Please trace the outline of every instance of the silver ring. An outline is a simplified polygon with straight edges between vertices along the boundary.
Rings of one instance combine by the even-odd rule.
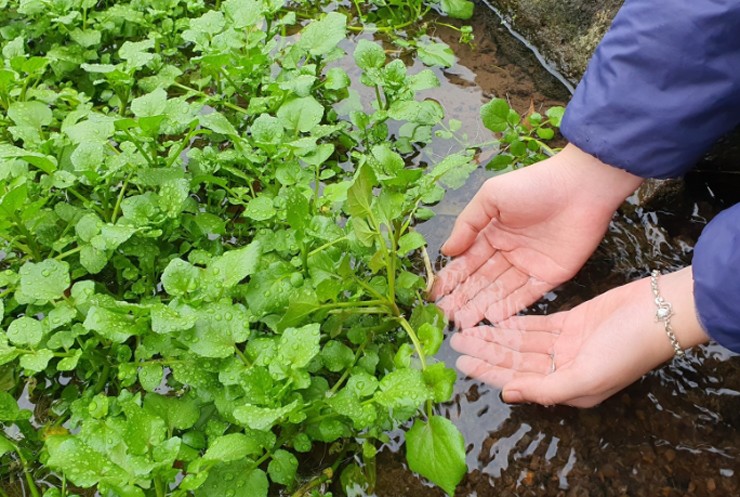
[[[551,374],[555,372],[556,368],[555,358],[555,354],[554,352],[549,354],[551,361],[550,369],[548,374]]]

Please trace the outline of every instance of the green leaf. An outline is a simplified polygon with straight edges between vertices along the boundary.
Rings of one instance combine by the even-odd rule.
[[[549,119],[551,125],[560,128],[562,120],[565,112],[565,108],[561,106],[556,106],[548,109],[545,114]]]
[[[190,192],[190,184],[186,178],[169,180],[163,183],[160,188],[159,197],[159,208],[170,218],[176,218],[182,213],[185,203],[189,196]]]
[[[126,41],[121,46],[118,53],[120,58],[126,62],[128,67],[132,69],[136,69],[144,66],[155,59],[155,55],[147,51],[154,48],[155,39],[147,39],[139,42]]]
[[[428,356],[435,355],[438,351],[444,339],[444,336],[441,328],[428,323],[423,323],[417,331],[419,339],[422,343],[424,353]]]
[[[224,288],[232,288],[245,278],[253,274],[258,267],[262,249],[259,241],[253,241],[253,242],[239,249],[229,251],[211,261],[208,267],[208,272],[220,280]]]
[[[14,445],[4,436],[0,434],[0,458],[7,453],[16,451]],[[0,396],[3,392],[0,392]]]
[[[504,99],[499,98],[495,98],[483,105],[480,110],[480,116],[485,127],[491,131],[496,132],[503,132],[509,127],[507,119],[511,109],[509,105]]]
[[[218,112],[211,112],[211,113],[199,116],[199,121],[202,126],[215,132],[221,134],[232,136],[238,135],[237,131],[228,119],[222,114]]]
[[[244,214],[247,217],[256,221],[266,221],[274,217],[277,212],[273,205],[273,199],[264,195],[260,195],[250,200],[245,209]]]
[[[15,345],[27,345],[34,347],[39,344],[43,336],[43,332],[41,322],[31,317],[23,316],[12,321],[9,326],[7,332],[8,339]]]
[[[96,274],[103,270],[106,265],[107,265],[108,259],[106,252],[98,249],[90,245],[84,245],[81,247],[80,258],[80,264],[91,274]]]
[[[250,129],[252,136],[257,143],[266,144],[274,144],[281,143],[283,138],[284,132],[283,126],[278,118],[266,114],[262,114],[254,120]]]
[[[425,383],[421,371],[409,368],[394,370],[381,380],[378,391],[373,398],[376,402],[391,409],[400,408],[416,408],[432,397],[432,393]]]
[[[464,20],[469,19],[472,17],[474,9],[474,3],[468,0],[441,0],[441,5],[442,11],[451,17]]]
[[[309,210],[309,200],[297,189],[291,189],[288,193],[286,201],[286,219],[291,227],[298,231],[303,231],[310,219]]]
[[[411,231],[403,235],[398,242],[398,256],[405,256],[413,251],[426,245],[426,239],[417,231]]]
[[[114,250],[129,239],[136,231],[136,229],[130,226],[126,226],[118,224],[106,224],[101,227],[101,234],[94,236],[91,240],[91,244],[99,250]]]
[[[25,161],[37,167],[48,174],[50,174],[57,169],[56,158],[37,152],[27,151],[23,149],[7,143],[0,143],[0,159],[4,159],[17,158]],[[6,198],[13,191],[19,190],[20,186],[5,195]],[[15,211],[10,211],[8,215],[13,215]],[[21,187],[25,189],[25,184]],[[5,199],[2,203],[5,204]]]
[[[138,374],[139,382],[143,389],[147,391],[152,392],[162,384],[163,374],[163,367],[159,364],[145,364],[140,367]]]
[[[465,446],[463,437],[457,428],[446,418],[439,416],[432,416],[428,423],[420,420],[416,421],[406,434],[407,460],[411,470],[420,474],[440,487],[450,496],[454,495],[455,489],[467,472],[467,467],[465,459]]]
[[[122,469],[110,461],[108,457],[94,450],[78,438],[70,436],[52,436],[46,440],[45,447],[49,454],[47,465],[51,468],[61,471],[71,482],[80,487],[87,488],[96,484],[104,477],[109,480],[128,481],[127,475]]]
[[[282,449],[278,449],[273,453],[272,458],[268,466],[268,473],[272,481],[282,485],[288,486],[292,485],[295,480],[298,465],[298,461],[292,453]]]
[[[363,70],[374,69],[379,69],[384,66],[386,59],[386,55],[384,49],[377,43],[364,39],[360,39],[357,44],[353,55],[355,62],[359,68]]]
[[[324,107],[312,96],[290,100],[284,104],[277,110],[277,117],[285,129],[291,130],[294,132],[308,132],[321,123],[324,113]]]
[[[218,496],[241,497],[267,497],[269,484],[267,476],[262,470],[254,468],[254,463],[250,460],[246,459],[223,464],[219,464],[209,471],[208,479],[195,491],[195,497],[213,497]]]
[[[131,110],[135,116],[139,118],[143,117],[158,116],[164,114],[167,98],[167,94],[165,90],[161,88],[158,88],[149,93],[132,100],[130,106]]]
[[[71,154],[70,159],[74,167],[75,171],[81,172],[90,171],[94,172],[99,170],[104,161],[104,151],[103,146],[100,142],[94,141],[80,143]]]
[[[62,358],[58,363],[56,367],[58,371],[72,371],[76,368],[79,361],[82,355],[82,349],[75,349],[71,356]]]
[[[196,313],[181,313],[177,310],[161,304],[155,304],[151,309],[151,317],[152,329],[155,333],[162,334],[172,333],[178,331],[184,331],[192,328],[195,324],[197,317]]]
[[[429,69],[426,69],[414,75],[408,77],[408,81],[409,87],[415,91],[420,91],[439,87],[440,83],[439,79],[433,71]],[[451,120],[450,127],[453,128]],[[454,128],[452,131],[456,131]]]
[[[7,112],[9,117],[14,121],[17,126],[30,128],[34,130],[39,130],[43,127],[52,123],[52,112],[48,105],[38,101],[22,101],[20,102],[13,102],[9,107]]]
[[[340,67],[333,67],[327,71],[325,78],[324,85],[328,90],[340,90],[350,87],[351,81],[345,70]]]
[[[80,218],[75,226],[75,230],[80,240],[84,242],[88,242],[96,235],[100,233],[103,223],[97,215],[91,212],[89,212]]]
[[[338,44],[345,39],[346,33],[346,24],[347,20],[346,16],[337,12],[330,12],[319,20],[315,20],[303,29],[296,45],[299,48],[306,51],[311,55],[315,57],[325,55],[337,47]]]
[[[234,348],[236,344],[246,341],[249,334],[249,321],[242,306],[230,304],[227,300],[207,305],[197,309],[197,318],[194,328],[183,333],[182,338],[192,352],[202,357],[219,358],[229,357],[235,353]]]
[[[295,410],[299,405],[298,401],[296,400],[289,404],[278,408],[272,408],[249,405],[240,406],[235,409],[233,413],[236,420],[242,425],[254,430],[265,431],[269,430],[279,421]]]
[[[453,51],[447,44],[440,42],[431,42],[433,43],[419,44],[417,46],[417,53],[421,61],[428,66],[451,67],[455,64],[456,58]]]
[[[462,187],[465,183],[469,176],[478,166],[471,157],[459,154],[453,154],[448,156],[433,168],[430,174],[437,181],[449,188],[454,189]]]
[[[16,400],[13,396],[6,392],[0,390],[0,422],[12,422],[29,419],[32,415],[31,411],[27,409],[20,409]],[[0,439],[2,439],[2,435],[0,435]]]
[[[262,4],[257,0],[226,0],[222,5],[222,9],[230,19],[233,27],[239,29],[254,25],[260,21],[263,17],[262,12]]]
[[[69,265],[65,262],[52,259],[47,259],[39,263],[26,262],[21,268],[19,272],[21,277],[20,282],[20,292],[24,295],[33,299],[47,301],[55,300],[61,298],[70,285]]]
[[[193,427],[200,417],[200,409],[195,401],[186,397],[181,397],[165,396],[154,393],[150,393],[144,397],[144,408],[151,413],[158,416],[164,420],[169,430],[185,430]]]
[[[243,433],[231,433],[217,438],[212,442],[203,457],[204,460],[209,461],[229,462],[243,459],[247,456],[260,454],[262,450],[260,444]]]
[[[142,327],[137,325],[134,317],[125,312],[117,312],[98,306],[93,306],[89,311],[83,325],[85,329],[98,332],[103,337],[116,343],[123,343],[133,335],[139,335],[142,331]]]
[[[433,391],[433,401],[438,403],[447,402],[451,399],[454,392],[454,385],[457,378],[457,374],[453,369],[446,367],[444,363],[440,362],[427,367],[423,372],[424,379],[427,384]]]
[[[6,364],[14,360],[20,353],[15,347],[9,345],[8,340],[4,334],[0,334],[0,365]]]
[[[168,264],[163,273],[161,279],[163,285],[168,294],[175,296],[182,296],[188,293],[195,291],[198,285],[200,274],[200,270],[189,263],[179,258],[175,258]]]
[[[319,353],[320,349],[319,343],[320,339],[320,325],[316,323],[297,328],[287,328],[283,333],[278,344],[277,356],[278,364],[294,368],[304,368]]]
[[[42,372],[47,366],[49,361],[54,357],[54,353],[50,350],[46,349],[40,349],[31,353],[23,354],[20,358],[19,363],[22,368],[34,372]]]
[[[357,172],[353,183],[347,192],[347,200],[345,205],[345,209],[349,215],[361,218],[367,217],[372,212],[371,205],[373,197],[373,189],[376,180],[371,168],[369,165],[362,165]]]
[[[330,371],[335,372],[339,372],[351,366],[354,361],[354,352],[349,347],[338,341],[334,340],[329,340],[322,348],[320,354],[321,359],[325,367]]]

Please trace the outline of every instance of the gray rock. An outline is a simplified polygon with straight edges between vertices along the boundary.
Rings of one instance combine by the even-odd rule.
[[[584,72],[593,52],[610,25],[613,18],[622,4],[622,0],[484,0],[496,9],[528,40],[572,82],[576,84]]]

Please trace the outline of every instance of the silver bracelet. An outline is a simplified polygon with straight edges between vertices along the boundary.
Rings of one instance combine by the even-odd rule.
[[[665,332],[668,337],[675,352],[675,356],[683,356],[684,352],[681,347],[678,340],[673,331],[670,320],[674,313],[672,309],[672,305],[661,296],[658,287],[658,277],[661,273],[657,270],[653,270],[650,275],[651,287],[654,297],[654,301],[657,307],[656,314],[656,322],[662,322],[664,327]]]

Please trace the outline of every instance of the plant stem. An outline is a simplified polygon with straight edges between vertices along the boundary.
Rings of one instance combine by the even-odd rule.
[[[396,318],[399,323],[404,329],[407,333],[412,342],[421,362],[422,370],[424,370],[427,368],[425,355],[420,341],[414,330],[405,318],[401,316]]]
[[[309,252],[308,255],[310,257],[336,244],[347,240],[349,236],[345,236],[341,237],[326,243],[315,249]]]
[[[116,222],[122,201],[123,199],[132,173],[129,173],[123,183],[117,197],[116,203],[114,207],[110,222],[113,224]]]
[[[82,250],[82,246],[78,246],[63,253],[61,253],[54,258],[57,260],[62,260],[71,255],[78,253]]]

